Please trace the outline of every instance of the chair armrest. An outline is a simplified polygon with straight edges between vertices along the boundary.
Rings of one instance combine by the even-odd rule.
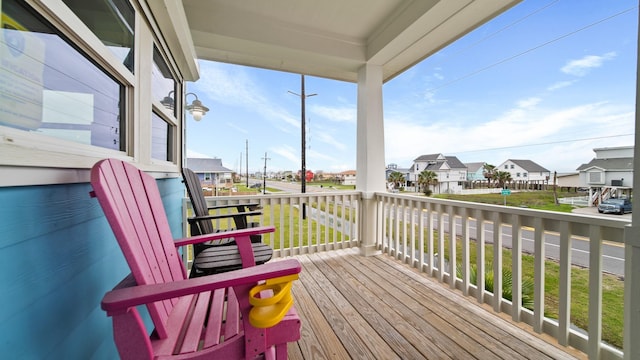
[[[107,293],[102,299],[101,306],[109,315],[125,311],[129,308],[154,302],[207,291],[239,285],[252,284],[262,280],[300,273],[302,267],[297,259],[288,259],[219,274],[165,283],[146,285],[141,285],[113,290]]]
[[[199,243],[214,240],[226,239],[231,237],[236,238],[236,243],[239,238],[246,238],[250,241],[249,239],[251,235],[257,235],[266,233],[275,232],[275,226],[263,226],[261,227],[254,227],[243,229],[233,230],[189,237],[188,238],[178,239],[174,240],[174,245],[177,247]]]
[[[262,211],[251,211],[249,212],[243,212],[224,214],[213,214],[201,216],[194,216],[187,219],[189,223],[193,223],[197,221],[204,220],[213,220],[217,219],[243,217],[249,216],[262,215]]]
[[[223,205],[219,205],[208,207],[208,210],[213,210],[229,208],[237,208],[239,212],[243,212],[243,211],[245,207],[249,209],[250,210],[254,210],[260,208],[260,204],[258,203],[249,203],[247,204],[235,204]]]

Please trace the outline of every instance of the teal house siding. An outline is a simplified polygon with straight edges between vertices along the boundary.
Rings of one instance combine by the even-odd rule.
[[[130,272],[111,230],[96,199],[90,197],[91,185],[83,184],[13,187],[0,187],[0,282],[3,288],[0,292],[0,353],[13,359],[44,359],[48,358],[69,359],[114,359],[118,357],[112,338],[111,321],[100,308],[100,301],[106,292],[113,287]],[[181,201],[185,190],[178,178],[157,181],[174,236],[180,238],[182,231]]]
[[[484,172],[482,168],[473,173],[469,172],[468,175],[468,180],[473,181],[479,180],[481,181],[485,181],[486,179],[484,176]]]

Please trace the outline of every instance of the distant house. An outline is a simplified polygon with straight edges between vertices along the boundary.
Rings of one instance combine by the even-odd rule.
[[[436,174],[438,183],[433,190],[437,193],[457,193],[464,189],[464,186],[467,179],[467,168],[456,156],[446,156],[442,154],[430,154],[428,155],[422,155],[413,160],[413,164],[411,168],[411,180],[417,184],[418,177],[421,172],[425,170],[433,171]]]
[[[186,167],[187,167],[197,174],[200,179],[203,188],[213,187],[215,185],[216,188],[223,187],[231,187],[233,183],[232,176],[233,171],[223,166],[221,158],[187,158]]]
[[[386,167],[385,172],[385,178],[388,183],[390,174],[395,172],[399,172],[403,175],[405,179],[405,183],[401,185],[403,185],[405,188],[407,185],[411,185],[410,175],[411,173],[411,169],[409,168],[400,168],[397,164],[391,163]]]
[[[621,197],[625,196],[630,197],[633,181],[633,158],[634,146],[626,146],[624,147],[595,148],[596,157],[589,162],[578,167],[581,186],[589,188],[590,195],[592,196],[592,204],[595,205],[599,200],[614,196]]]
[[[548,184],[551,177],[550,171],[534,162],[530,160],[521,160],[509,159],[504,162],[495,168],[496,171],[500,171],[509,172],[510,174],[515,188],[524,189],[541,189]]]
[[[577,189],[581,187],[586,187],[583,185],[581,185],[580,176],[579,172],[574,172],[570,173],[557,173],[555,183],[560,189],[567,189],[569,192],[572,189]],[[553,183],[551,179],[551,183]]]
[[[475,162],[471,163],[465,163],[467,170],[467,181],[471,182],[478,181],[486,181],[486,178],[484,176],[484,166],[487,164],[484,162]]]
[[[346,171],[340,172],[338,175],[341,180],[341,184],[344,185],[356,185],[356,171],[354,170],[348,170]]]

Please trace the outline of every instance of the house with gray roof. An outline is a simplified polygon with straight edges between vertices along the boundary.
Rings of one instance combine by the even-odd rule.
[[[217,188],[222,187],[229,187],[233,184],[232,177],[233,171],[223,166],[221,158],[187,158],[186,167],[187,167],[197,174],[200,179],[203,188],[213,187],[214,183]]]
[[[464,189],[467,178],[467,168],[456,156],[446,156],[442,154],[430,154],[428,155],[422,155],[413,160],[413,164],[411,168],[411,180],[417,184],[418,177],[421,172],[425,170],[433,171],[437,176],[438,183],[433,189],[435,193],[457,193]]]
[[[467,179],[469,182],[480,181],[486,181],[486,178],[484,176],[484,170],[485,162],[473,162],[471,163],[465,163],[467,170]]]
[[[510,172],[512,180],[516,188],[527,189],[532,188],[537,189],[541,189],[544,185],[548,184],[551,178],[551,174],[549,170],[530,160],[509,159],[504,162],[495,168],[498,171]]]
[[[596,157],[588,163],[580,165],[576,170],[579,172],[580,182],[583,187],[588,187],[592,201],[591,205],[597,205],[598,201],[611,197],[630,197],[633,184],[633,158],[634,146],[619,147],[595,148]]]

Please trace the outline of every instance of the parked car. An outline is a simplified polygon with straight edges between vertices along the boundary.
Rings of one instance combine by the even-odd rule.
[[[632,213],[632,205],[629,199],[611,198],[601,202],[598,206],[598,213],[613,213],[621,215],[625,213]]]

